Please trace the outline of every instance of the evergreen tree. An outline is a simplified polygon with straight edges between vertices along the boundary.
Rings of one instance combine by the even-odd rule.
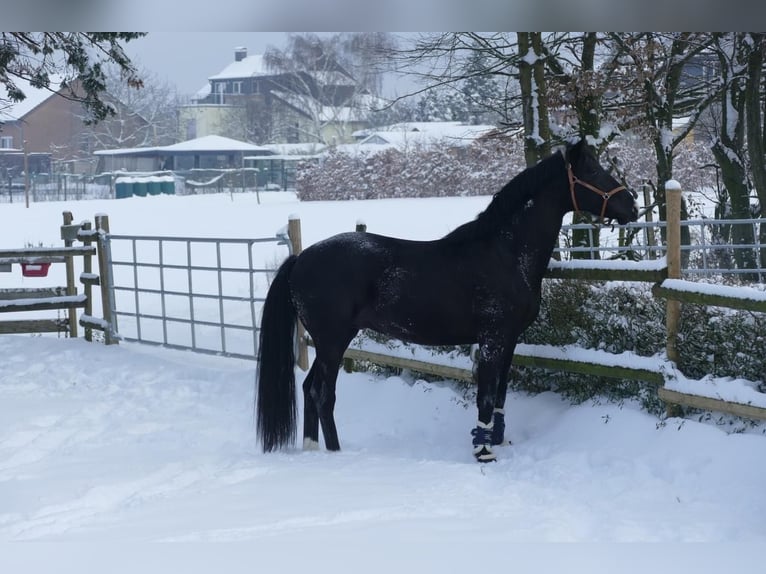
[[[31,86],[38,89],[51,89],[51,85],[62,79],[65,86],[69,86],[72,91],[61,93],[66,97],[82,103],[87,113],[86,122],[95,123],[115,114],[115,107],[103,97],[107,87],[106,66],[113,63],[118,67],[125,82],[135,88],[140,88],[143,84],[134,65],[124,51],[122,44],[145,35],[145,33],[47,32],[1,32],[0,37],[0,85],[5,88],[6,96],[0,98],[0,106],[23,101],[27,96],[17,83],[19,79],[28,81]]]

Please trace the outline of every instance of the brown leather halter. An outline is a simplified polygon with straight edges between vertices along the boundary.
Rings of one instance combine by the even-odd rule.
[[[615,194],[627,188],[624,186],[619,186],[608,192],[606,192],[578,178],[574,175],[570,164],[567,164],[567,169],[570,186],[570,191],[573,204],[575,211],[580,211],[576,198],[575,191],[575,184],[579,184],[584,187],[600,195],[603,199],[602,210],[601,208],[600,219],[603,221],[608,200]]]

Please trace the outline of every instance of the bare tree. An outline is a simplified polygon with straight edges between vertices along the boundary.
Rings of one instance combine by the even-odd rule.
[[[721,83],[718,77],[689,76],[688,72],[693,66],[695,59],[711,46],[712,35],[708,33],[650,33],[610,33],[621,62],[625,63],[625,82],[620,86],[623,96],[618,103],[637,113],[627,116],[624,126],[647,136],[654,147],[657,165],[657,181],[654,187],[655,201],[659,208],[661,220],[665,220],[665,183],[673,177],[673,159],[676,148],[686,139],[697,124],[700,117],[720,93]],[[674,125],[674,121],[682,117],[686,120],[682,125]]]
[[[375,96],[381,81],[381,72],[373,64],[382,52],[390,47],[388,35],[377,33],[339,34],[328,37],[305,33],[289,34],[287,45],[283,50],[272,46],[264,54],[265,63],[274,73],[273,82],[274,88],[269,98],[273,119],[272,132],[285,141],[309,141],[342,142],[348,140],[353,126],[364,122],[365,118],[375,107]],[[350,70],[364,70],[361,81],[356,79]]]
[[[500,129],[516,129],[523,124],[521,109],[521,92],[519,86],[519,50],[515,33],[489,33],[461,32],[457,33],[420,34],[408,45],[398,46],[389,53],[396,71],[414,78],[419,85],[408,93],[398,96],[396,102],[416,99],[435,90],[452,90],[470,97],[472,106],[483,113],[496,118]],[[485,81],[492,80],[489,89],[478,91],[472,88],[476,81]]]
[[[93,149],[105,149],[125,147],[141,147],[175,143],[179,131],[177,110],[180,103],[180,99],[174,86],[143,69],[137,71],[137,75],[141,78],[142,85],[141,89],[133,89],[122,82],[119,69],[110,65],[106,70],[107,86],[107,98],[114,110],[113,116],[108,120],[91,127],[90,134],[94,141]]]

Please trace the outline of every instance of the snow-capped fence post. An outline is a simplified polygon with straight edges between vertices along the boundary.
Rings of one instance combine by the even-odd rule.
[[[288,219],[288,234],[291,244],[291,254],[298,255],[302,252],[302,236],[300,220],[296,215],[290,215]],[[304,371],[308,370],[309,365],[308,358],[308,350],[305,329],[299,319],[297,322],[297,365]]]
[[[666,250],[668,279],[681,279],[681,249],[680,218],[682,193],[680,184],[674,180],[668,180],[665,184],[667,211],[667,243]],[[666,349],[667,358],[677,365],[679,360],[678,349],[678,337],[681,307],[680,301],[668,297],[666,304],[666,328],[667,332]]]

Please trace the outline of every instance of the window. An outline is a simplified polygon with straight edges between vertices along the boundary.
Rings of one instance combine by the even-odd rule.
[[[242,92],[242,81],[234,81],[232,85],[232,93],[235,94],[241,94]]]
[[[0,136],[0,148],[4,149],[8,149],[13,148],[13,137],[11,136]]]
[[[188,140],[196,138],[197,126],[196,119],[192,118],[187,120],[185,125],[186,139]]]

